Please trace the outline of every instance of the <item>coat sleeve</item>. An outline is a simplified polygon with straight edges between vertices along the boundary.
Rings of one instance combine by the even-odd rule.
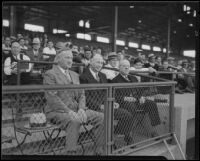
[[[59,92],[55,91],[49,91],[45,93],[47,101],[49,108],[53,110],[53,109],[56,110],[60,110],[65,112],[69,112],[70,110],[63,102],[57,94]],[[52,73],[47,71],[44,75],[44,79],[43,84],[48,85],[52,85],[56,84],[55,78],[53,74]]]

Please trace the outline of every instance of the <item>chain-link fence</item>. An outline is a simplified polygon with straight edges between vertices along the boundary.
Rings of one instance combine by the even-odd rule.
[[[122,87],[113,87],[113,97],[115,98],[115,102],[119,105],[119,108],[114,109],[113,128],[114,126],[113,133],[114,146],[113,149],[113,154],[122,153],[125,151],[131,150],[138,147],[137,144],[143,141],[158,137],[171,132],[172,117],[173,89],[171,85],[161,85],[153,83],[149,83],[148,87],[144,85],[136,86],[132,85],[126,87],[120,86]],[[158,139],[155,139],[150,141],[152,142]],[[144,145],[147,143],[145,142],[142,144]]]
[[[143,83],[113,84],[103,84],[95,85],[91,84],[85,85],[53,86],[4,86],[2,100],[2,137],[2,154],[6,155],[25,154],[31,154],[74,155],[97,155],[101,152],[106,155],[120,153],[122,149],[127,150],[127,148],[134,148],[135,144],[157,136],[171,132],[172,128],[172,113],[174,93],[174,82],[148,82]],[[170,89],[167,94],[161,94],[162,88],[167,86]],[[80,108],[84,108],[85,103],[87,108],[85,111],[86,117]],[[70,109],[63,108],[67,106]],[[160,89],[156,90],[158,86]]]

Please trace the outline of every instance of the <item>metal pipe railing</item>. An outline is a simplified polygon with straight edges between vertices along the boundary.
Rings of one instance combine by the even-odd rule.
[[[94,84],[82,84],[74,85],[76,84],[70,85],[72,84],[66,85],[27,85],[15,86],[17,85],[9,86],[2,86],[2,93],[12,91],[21,92],[30,90],[35,91],[52,90],[57,90],[74,89],[78,89],[82,88],[93,89],[104,88],[113,87],[117,87],[121,88],[126,87],[130,87],[135,88],[133,87],[152,86],[168,86],[177,83],[174,81],[170,81],[166,82],[145,82],[129,83],[123,84],[125,83],[111,83],[99,84],[95,84],[95,87]]]

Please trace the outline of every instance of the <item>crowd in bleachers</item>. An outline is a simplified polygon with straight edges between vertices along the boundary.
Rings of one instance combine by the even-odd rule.
[[[28,35],[17,34],[17,37],[11,36],[2,38],[2,62],[4,66],[3,69],[3,84],[10,85],[17,84],[17,68],[15,59],[23,60],[36,61],[54,61],[54,57],[62,51],[65,50],[71,50],[73,54],[73,62],[77,63],[81,63],[85,66],[88,66],[93,55],[98,54],[102,55],[104,60],[104,67],[113,68],[118,68],[119,62],[120,60],[125,59],[129,60],[131,65],[131,70],[136,71],[145,71],[155,76],[158,76],[157,72],[161,71],[180,72],[195,72],[195,61],[189,61],[186,59],[179,60],[175,60],[172,57],[166,58],[152,54],[146,55],[140,52],[135,56],[127,54],[125,50],[121,50],[116,52],[112,52],[109,48],[105,49],[101,47],[95,46],[91,46],[91,43],[85,44],[82,46],[76,41],[72,42],[68,41],[67,42],[57,41],[51,40],[46,34],[42,35],[32,35],[32,40]],[[160,74],[161,77],[168,79],[177,81],[176,90],[177,93],[190,92],[194,92],[195,79],[189,75],[181,74],[177,74],[174,76],[171,74]],[[29,63],[29,65],[21,65],[21,84],[34,84],[34,81],[31,81],[31,76],[36,75],[41,76],[41,70],[37,70],[37,63]],[[115,74],[107,75],[108,79],[114,78]],[[109,73],[106,69],[102,69],[105,73]],[[115,70],[114,73],[118,73]]]

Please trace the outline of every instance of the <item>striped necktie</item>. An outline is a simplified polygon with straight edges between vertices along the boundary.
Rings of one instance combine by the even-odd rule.
[[[69,83],[70,82],[71,84],[72,80],[68,70],[65,70],[65,75]]]
[[[100,79],[98,75],[98,73],[96,73],[96,79],[99,83]]]

